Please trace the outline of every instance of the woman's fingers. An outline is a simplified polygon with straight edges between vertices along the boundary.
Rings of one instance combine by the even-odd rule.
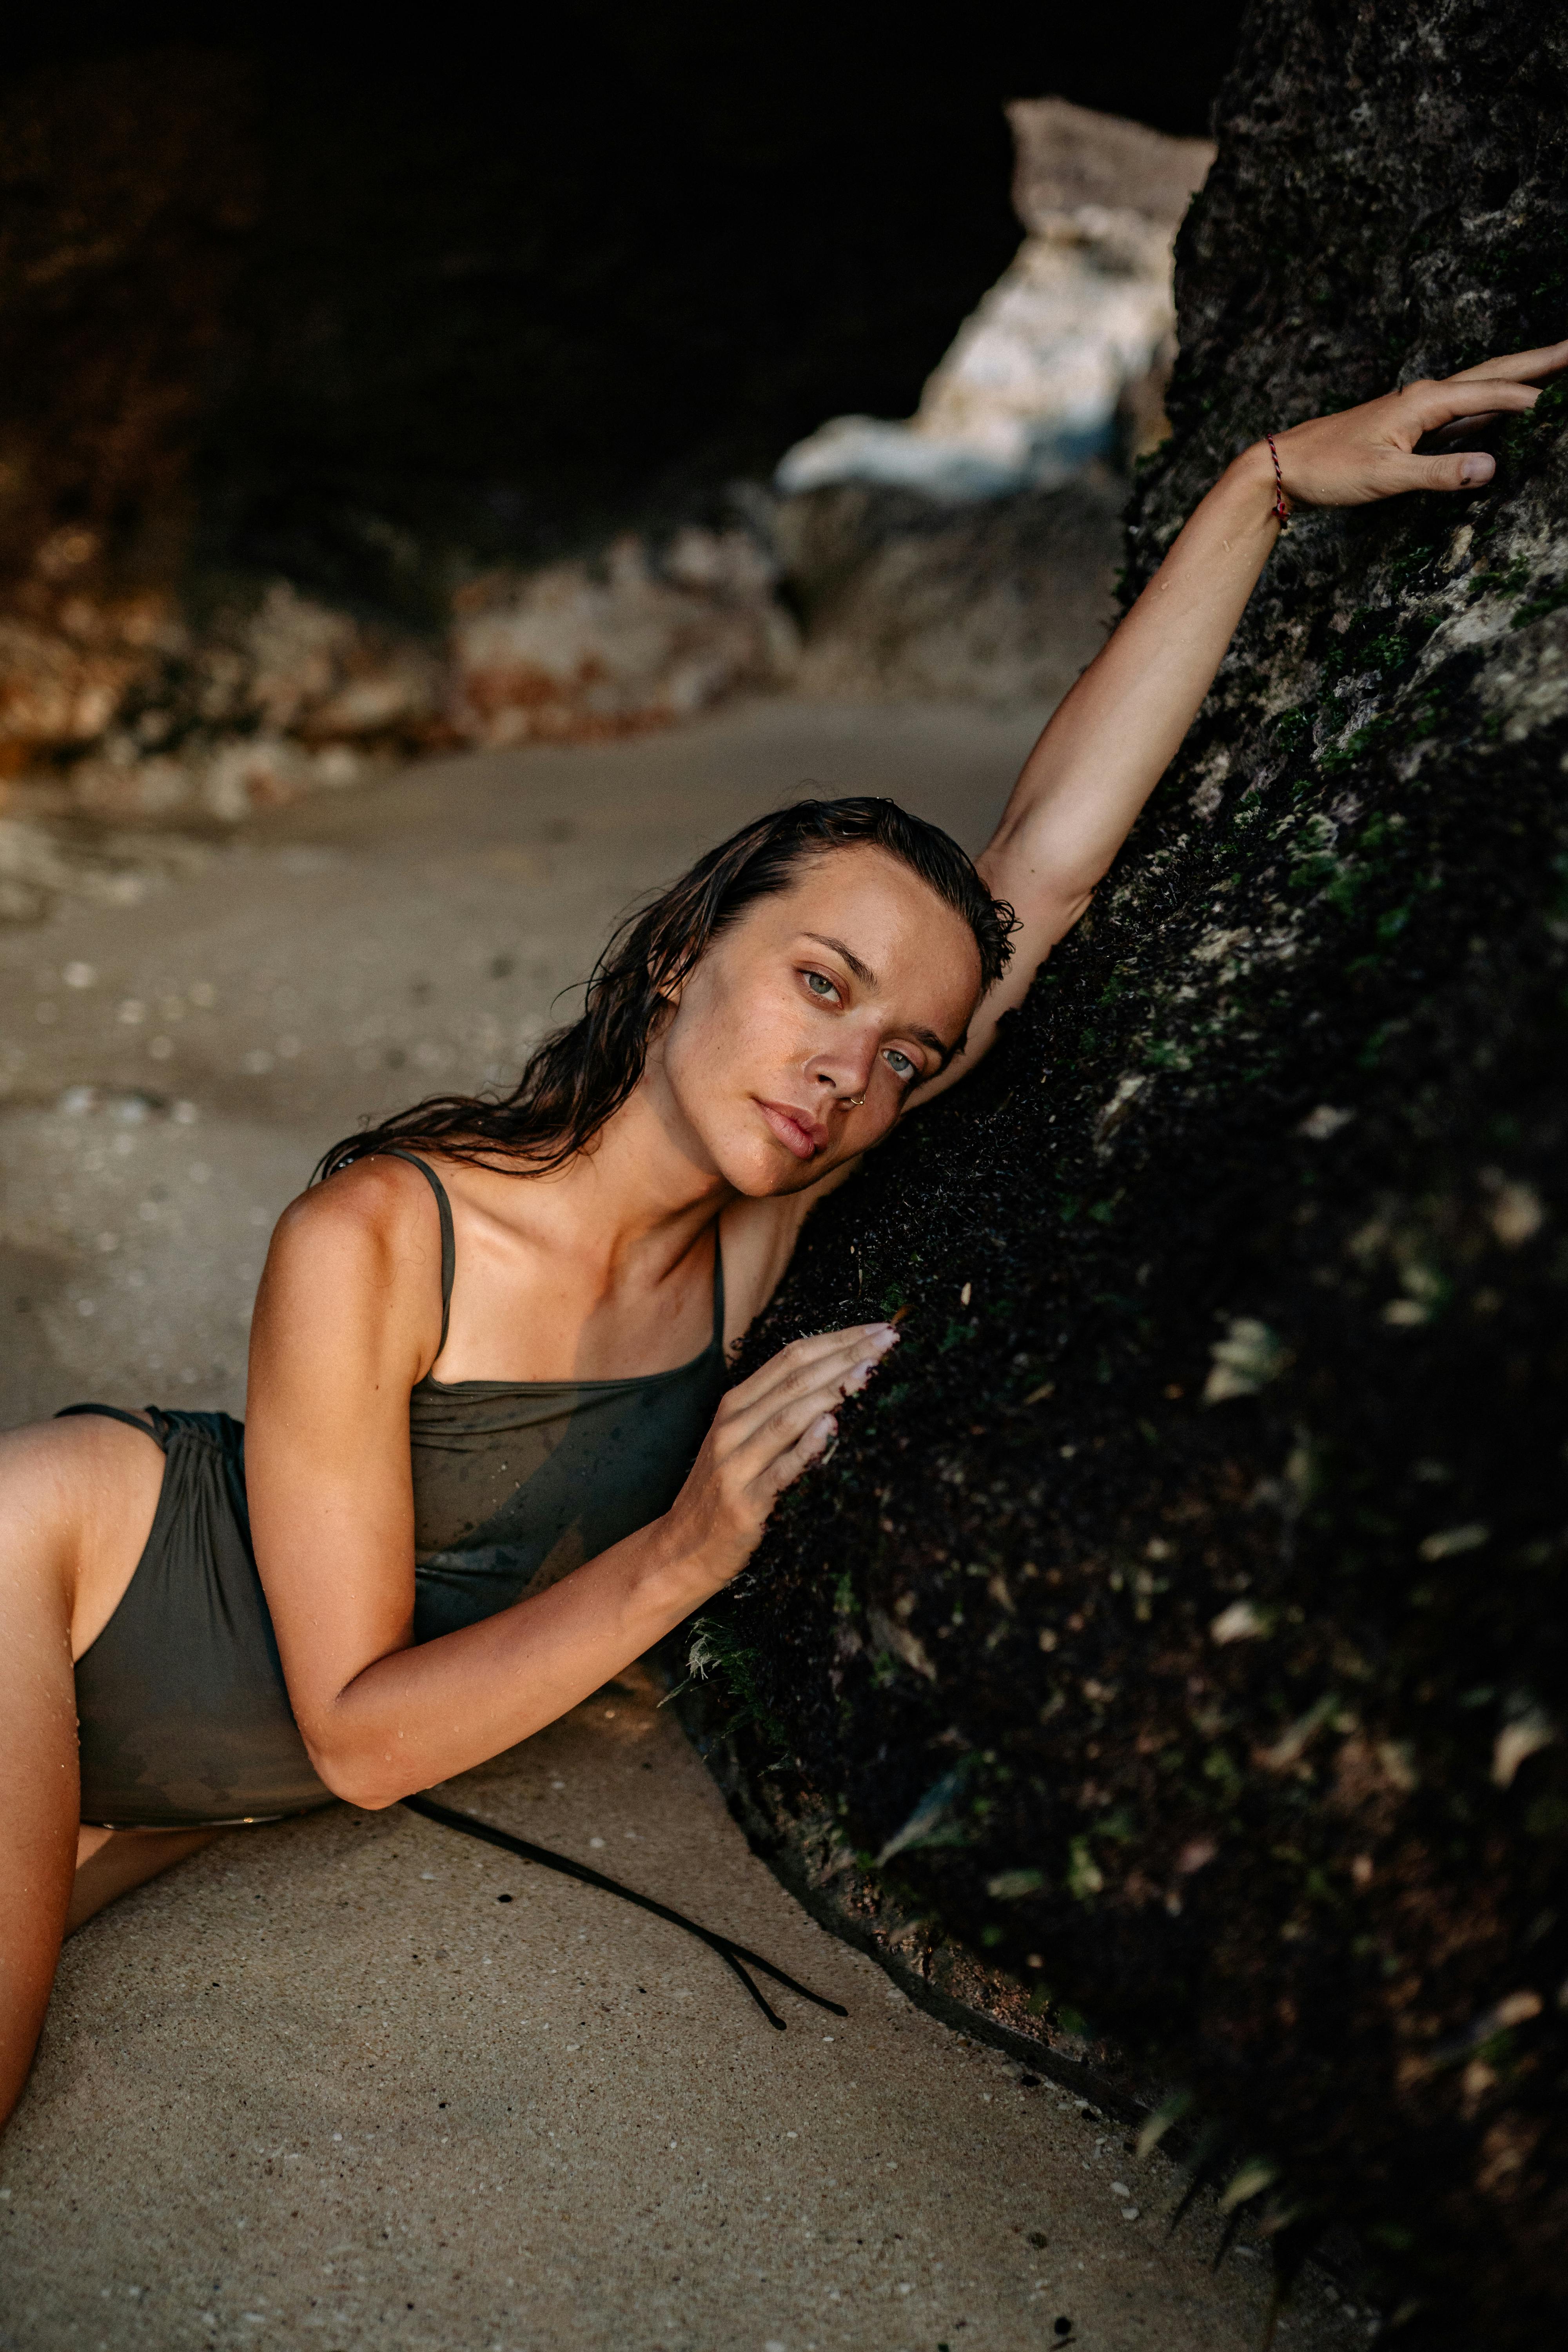
[[[1446,380],[1450,383],[1461,383],[1501,377],[1531,383],[1568,370],[1568,339],[1556,343],[1483,362]]]
[[[816,1335],[786,1348],[726,1397],[671,1515],[693,1558],[707,1558],[718,1583],[733,1575],[752,1551],[777,1493],[826,1450],[837,1428],[836,1412],[846,1397],[866,1384],[899,1336],[885,1323]]]
[[[759,1480],[771,1499],[794,1482],[812,1462],[820,1458],[830,1450],[837,1433],[837,1424],[831,1414],[825,1413],[816,1417],[791,1447],[775,1457]]]
[[[1453,446],[1487,422],[1530,413],[1542,395],[1531,384],[1496,374],[1486,378],[1485,414],[1479,415],[1475,380],[1419,381],[1356,409],[1309,421],[1277,435],[1278,458],[1287,495],[1309,506],[1333,507],[1361,504],[1413,490],[1458,491],[1479,488],[1494,477],[1495,462],[1485,453]],[[1436,436],[1440,445],[1416,456],[1416,445],[1428,436]]]
[[[841,1377],[863,1359],[879,1360],[897,1341],[897,1332],[888,1324],[852,1327],[793,1343],[731,1392],[725,1415],[732,1429],[743,1433],[760,1423],[779,1402],[805,1392],[820,1380]]]
[[[846,1398],[865,1386],[882,1360],[881,1352],[865,1352],[846,1361],[836,1360],[817,1366],[816,1376],[808,1383],[774,1395],[765,1406],[749,1415],[743,1423],[717,1426],[714,1433],[720,1473],[736,1492],[759,1497],[764,1508],[777,1488],[772,1476],[780,1460],[792,1456],[819,1424],[829,1430],[837,1425],[837,1411]],[[812,1455],[810,1448],[796,1464],[797,1467]]]
[[[1491,480],[1496,471],[1495,460],[1487,453],[1470,451],[1447,455],[1410,456],[1390,452],[1382,462],[1380,488],[1386,496],[1406,491],[1455,491],[1477,489]]]
[[[1414,440],[1473,416],[1476,406],[1472,381],[1454,379],[1413,384],[1398,395],[1402,425]],[[1490,415],[1526,413],[1534,406],[1541,394],[1530,383],[1499,377],[1488,380],[1487,409]]]
[[[883,1320],[806,1336],[785,1346],[731,1392],[737,1400],[757,1394],[847,1345],[881,1340],[890,1342],[897,1335],[894,1326]]]
[[[832,1413],[846,1398],[864,1387],[877,1368],[881,1357],[865,1353],[823,1366],[811,1382],[775,1396],[746,1418],[744,1423],[726,1432],[725,1456],[748,1476],[767,1461],[794,1444],[811,1421],[823,1412]]]

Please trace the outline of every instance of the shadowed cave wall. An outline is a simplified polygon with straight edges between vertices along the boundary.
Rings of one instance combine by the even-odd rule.
[[[841,409],[904,415],[962,319],[1016,250],[1005,99],[1046,88],[1179,131],[1200,133],[1234,34],[1235,0],[1138,41],[1057,10],[994,9],[942,54],[889,35],[885,11],[805,5],[784,19],[703,6],[657,15],[618,1],[541,17],[376,23],[284,5],[241,17],[169,0],[130,11],[77,0],[0,29],[0,605],[47,533],[82,524],[100,534],[110,583],[164,582],[182,568],[275,575],[420,625],[438,625],[464,563],[539,559],[706,510],[735,475],[765,479],[786,446]]]
[[[752,1574],[702,1630],[712,1670],[693,1692],[705,1746],[754,1836],[821,1910],[934,1984],[957,1985],[1070,2055],[1107,2034],[1140,2075],[1186,2089],[1215,2129],[1207,2163],[1289,2259],[1327,2219],[1355,2221],[1409,2341],[1539,2345],[1563,2305],[1568,1751],[1564,1751],[1568,1035],[1568,404],[1552,392],[1531,420],[1491,435],[1499,473],[1485,496],[1300,518],[1279,547],[1202,716],[1095,905],[960,1099],[920,1117],[816,1219],[745,1364],[799,1331],[909,1304],[905,1342],[880,1388],[847,1411],[834,1460],[785,1499]],[[1563,332],[1568,32],[1523,0],[1363,6],[1254,7],[1218,110],[1219,159],[1182,233],[1173,437],[1142,475],[1128,525],[1131,593],[1226,460],[1264,429]]]

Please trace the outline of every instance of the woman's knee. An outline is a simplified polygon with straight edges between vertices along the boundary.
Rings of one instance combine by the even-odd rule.
[[[162,1486],[165,1459],[152,1433],[105,1417],[82,1415],[25,1426],[0,1435],[0,1578],[43,1580],[58,1591],[68,1614],[73,1659],[89,1647],[118,1606],[147,1542]]]

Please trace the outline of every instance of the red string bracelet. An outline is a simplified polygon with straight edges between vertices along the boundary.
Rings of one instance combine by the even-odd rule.
[[[1277,483],[1277,494],[1272,511],[1279,520],[1282,531],[1289,527],[1290,510],[1287,501],[1274,436],[1270,432],[1265,436],[1271,457]]]

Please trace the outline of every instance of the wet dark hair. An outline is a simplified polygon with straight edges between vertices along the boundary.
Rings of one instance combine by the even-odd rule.
[[[589,1144],[640,1080],[670,992],[686,977],[711,944],[752,904],[789,888],[806,861],[849,846],[875,846],[900,859],[969,924],[979,953],[983,990],[994,985],[1010,959],[1014,910],[987,893],[970,857],[946,833],[883,797],[854,796],[829,800],[803,800],[752,822],[700,859],[682,877],[618,927],[592,971],[582,1017],[548,1036],[531,1055],[516,1087],[506,1096],[438,1096],[336,1143],[323,1156],[315,1173],[322,1178],[389,1145],[426,1144],[455,1159],[492,1162],[498,1156],[522,1163],[519,1172],[541,1173],[558,1169]]]

